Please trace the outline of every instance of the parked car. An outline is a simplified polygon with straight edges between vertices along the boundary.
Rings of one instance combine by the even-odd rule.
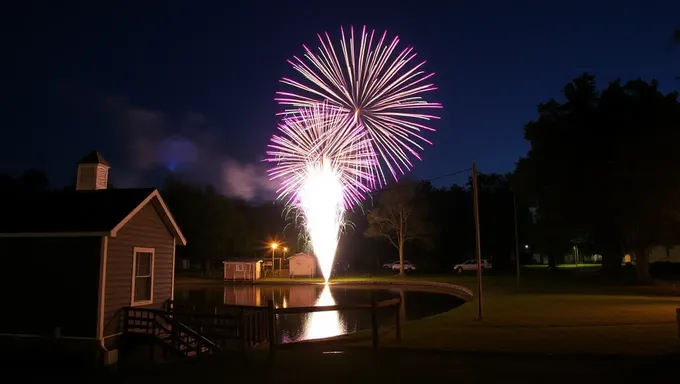
[[[468,271],[477,271],[477,260],[469,260],[462,263],[454,266],[454,271],[459,274]],[[487,260],[481,260],[481,266],[482,270],[486,269],[490,269],[492,266],[491,262]]]
[[[407,271],[414,271],[416,270],[416,266],[408,261],[404,260],[404,270]],[[396,261],[392,263],[386,268],[390,268],[394,271],[399,271],[400,269],[400,261]]]
[[[398,263],[400,262],[397,260],[392,260],[394,261],[390,261],[382,265],[382,268],[391,269],[392,269],[393,264]]]

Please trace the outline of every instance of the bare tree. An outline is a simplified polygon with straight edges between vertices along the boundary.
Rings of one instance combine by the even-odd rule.
[[[418,185],[410,180],[404,180],[398,184],[388,185],[377,198],[374,208],[370,210],[367,217],[369,226],[365,233],[366,237],[381,237],[386,239],[399,251],[400,275],[404,275],[404,246],[409,241],[417,239],[425,240],[427,234],[426,225],[424,219],[423,204],[418,198],[417,189]]]

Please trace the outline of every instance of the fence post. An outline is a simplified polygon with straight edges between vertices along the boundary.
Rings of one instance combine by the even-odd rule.
[[[241,343],[240,347],[243,354],[244,353],[245,353],[247,341],[246,327],[245,322],[245,312],[243,309],[240,311],[239,320],[238,331]]]
[[[179,326],[179,320],[176,314],[173,314],[172,320],[171,333],[171,341],[174,348],[179,351],[180,347],[179,334],[180,331]]]
[[[274,300],[268,300],[267,313],[268,311],[268,317],[267,321],[269,329],[268,328],[269,346],[269,354],[270,358],[274,358],[276,351],[276,313],[274,304]]]
[[[396,322],[396,340],[401,342],[402,338],[402,313],[401,309],[402,305],[401,297],[399,301],[395,306]]]
[[[372,345],[374,349],[378,348],[379,339],[378,330],[377,307],[377,300],[375,294],[371,294],[371,310],[372,332]]]

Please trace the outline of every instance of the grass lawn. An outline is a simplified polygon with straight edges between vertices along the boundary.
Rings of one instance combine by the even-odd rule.
[[[599,268],[603,266],[600,264],[586,263],[570,264],[566,264],[557,264],[556,267],[562,269],[574,269]],[[546,269],[550,266],[546,264],[531,264],[523,266],[523,268],[534,269],[539,269],[543,268]]]
[[[149,378],[167,383],[209,382],[275,383],[313,383],[384,382],[388,383],[427,382],[499,383],[503,382],[540,383],[600,383],[605,382],[628,383],[644,383],[672,382],[674,364],[673,360],[638,358],[587,357],[579,356],[564,357],[493,354],[455,354],[437,351],[418,351],[390,348],[374,350],[349,348],[332,351],[321,349],[310,348],[304,351],[280,351],[274,361],[269,361],[264,353],[252,353],[243,358],[217,358],[210,360],[188,362],[163,368],[143,374],[125,375],[113,378],[110,382],[138,383],[148,383]]]
[[[484,317],[482,321],[476,321],[477,303],[472,301],[450,312],[405,324],[403,346],[432,349],[466,351],[485,351],[527,353],[621,354],[626,355],[680,353],[680,340],[675,320],[675,309],[680,306],[680,301],[675,298],[601,295],[523,294],[510,293],[489,296],[483,301]],[[386,345],[395,345],[394,336],[386,332],[383,337]]]

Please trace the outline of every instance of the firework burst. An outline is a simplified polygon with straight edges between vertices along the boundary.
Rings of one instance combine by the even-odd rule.
[[[367,131],[339,110],[329,107],[325,102],[300,109],[296,114],[286,117],[279,126],[280,133],[272,137],[267,154],[267,160],[276,164],[268,173],[273,180],[280,180],[279,198],[286,200],[290,207],[296,208],[303,218],[303,224],[309,235],[311,243],[326,281],[330,276],[340,231],[344,223],[344,211],[353,205],[359,203],[370,189],[366,186],[371,184],[372,176],[370,172],[377,160]]]
[[[423,149],[422,143],[432,143],[423,136],[423,131],[435,131],[424,123],[438,117],[423,111],[441,108],[441,104],[425,101],[420,95],[437,89],[429,80],[434,74],[425,72],[422,68],[426,62],[415,62],[416,54],[410,46],[398,52],[399,37],[387,41],[387,32],[377,36],[375,31],[368,32],[364,26],[358,44],[352,27],[349,31],[349,40],[342,29],[338,50],[328,34],[318,35],[320,44],[317,54],[304,45],[304,58],[295,57],[288,62],[303,76],[304,82],[284,77],[281,82],[296,89],[290,92],[277,92],[276,102],[291,107],[282,113],[296,113],[299,108],[309,108],[324,100],[345,115],[350,117],[368,133],[375,153],[380,155],[381,161],[374,163],[370,169],[364,171],[371,174],[369,187],[374,188],[376,182],[380,185],[387,181],[380,163],[384,164],[395,179],[412,167],[410,156],[420,159],[418,151]]]

